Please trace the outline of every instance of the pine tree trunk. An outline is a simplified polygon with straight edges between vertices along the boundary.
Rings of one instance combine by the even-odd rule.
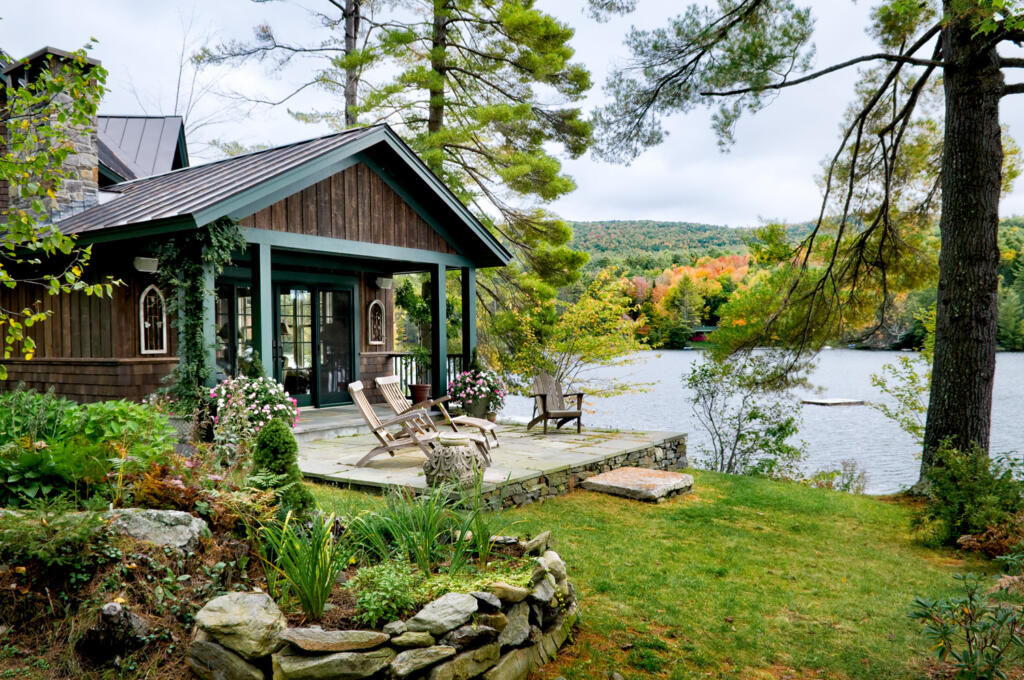
[[[345,29],[344,46],[346,56],[351,55],[358,49],[358,38],[360,27],[361,0],[346,0],[344,12]],[[359,73],[357,67],[349,66],[345,71],[344,101],[345,111],[345,122],[347,127],[353,127],[358,123],[355,109],[358,103],[358,89]]]
[[[445,93],[444,84],[447,77],[447,63],[446,58],[448,19],[448,0],[434,0],[433,28],[432,33],[431,69],[435,75],[429,87],[428,132],[433,133],[439,132],[444,126]]]
[[[997,323],[998,209],[1001,185],[1002,150],[998,108],[1004,82],[995,48],[981,49],[966,19],[954,20],[943,29],[943,44],[945,104],[945,133],[941,180],[942,197],[941,238],[934,361],[920,480],[925,483],[936,450],[944,440],[951,439],[960,449],[975,444],[987,451],[989,443]]]

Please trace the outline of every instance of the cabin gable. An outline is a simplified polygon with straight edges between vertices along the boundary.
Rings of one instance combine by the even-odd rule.
[[[289,233],[350,240],[451,254],[457,254],[456,249],[437,231],[375,171],[363,163],[358,163],[239,220],[242,226]]]

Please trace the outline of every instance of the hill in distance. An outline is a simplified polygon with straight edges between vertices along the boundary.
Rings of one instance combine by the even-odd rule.
[[[655,254],[665,252],[685,252],[698,256],[715,252],[722,254],[747,252],[746,239],[752,235],[754,228],[734,228],[725,226],[676,221],[632,220],[593,221],[570,222],[575,235],[570,245],[574,248],[588,253],[593,257],[622,257],[639,252]],[[787,230],[791,239],[800,239],[808,233],[812,223],[790,225]]]

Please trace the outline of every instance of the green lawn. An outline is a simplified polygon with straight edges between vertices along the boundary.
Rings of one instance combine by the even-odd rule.
[[[923,677],[927,653],[916,624],[907,617],[913,597],[946,595],[955,571],[993,569],[983,560],[921,545],[909,531],[910,509],[896,503],[752,478],[696,472],[695,493],[656,506],[582,491],[511,511],[515,533],[535,533],[552,528],[555,549],[564,557],[580,597],[584,621],[578,637],[541,677],[602,678],[616,670],[628,678],[857,678],[868,680]],[[318,499],[326,509],[349,510],[379,502],[371,496],[327,487],[314,487]]]

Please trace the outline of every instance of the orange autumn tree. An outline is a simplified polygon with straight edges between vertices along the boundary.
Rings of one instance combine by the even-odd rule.
[[[746,282],[750,269],[750,255],[727,255],[718,257],[703,257],[691,265],[681,265],[668,268],[656,277],[647,296],[640,300],[634,293],[634,301],[640,310],[642,322],[640,332],[654,347],[681,348],[687,345],[694,329],[702,325],[717,325],[719,308]],[[630,284],[629,291],[638,293],[647,289],[634,278]]]

